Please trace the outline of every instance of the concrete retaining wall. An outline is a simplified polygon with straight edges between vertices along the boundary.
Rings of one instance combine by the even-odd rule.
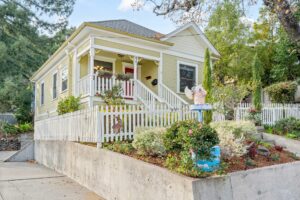
[[[285,199],[299,199],[300,193],[300,162],[274,166],[234,173],[221,177],[213,177],[205,179],[195,179],[175,174],[167,170],[114,152],[69,142],[45,141],[35,141],[35,157],[36,161],[44,165],[70,177],[108,200],[208,200],[212,200],[216,199],[225,200],[270,199],[274,200]]]

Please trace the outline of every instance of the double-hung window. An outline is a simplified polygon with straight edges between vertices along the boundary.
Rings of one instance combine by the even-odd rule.
[[[180,92],[184,92],[185,87],[191,88],[197,84],[197,65],[187,64],[183,63],[179,63],[178,66],[179,68],[178,73],[179,71],[179,76],[178,91]]]
[[[45,93],[44,89],[45,91],[45,85],[43,81],[40,86],[41,86],[40,90],[41,88],[40,99],[40,104],[43,105],[44,105],[44,101],[45,95],[44,97]]]
[[[61,91],[63,92],[67,90],[68,88],[68,71],[67,67],[66,67],[62,69],[61,78]]]
[[[57,73],[55,73],[53,74],[52,83],[52,95],[53,99],[56,99],[57,97]]]

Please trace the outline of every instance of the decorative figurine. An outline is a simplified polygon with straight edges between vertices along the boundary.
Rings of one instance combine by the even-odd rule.
[[[205,98],[207,94],[207,93],[203,87],[201,86],[203,85],[197,85],[199,86],[192,87],[191,91],[187,86],[184,91],[186,96],[190,99],[193,100],[194,100],[194,104],[205,104]]]

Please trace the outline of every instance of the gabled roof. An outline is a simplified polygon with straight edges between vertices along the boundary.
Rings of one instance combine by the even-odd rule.
[[[220,56],[220,54],[216,49],[211,43],[199,27],[199,26],[194,23],[193,21],[182,26],[177,29],[166,35],[161,38],[161,41],[165,41],[175,36],[179,33],[189,28],[193,28],[202,41],[206,44],[208,48],[214,55],[219,56]]]
[[[119,19],[121,20],[109,20],[105,21],[87,22],[98,26],[102,26],[104,27],[114,29],[123,32],[140,36],[150,38],[159,40],[163,35],[163,34],[145,27],[124,19]]]

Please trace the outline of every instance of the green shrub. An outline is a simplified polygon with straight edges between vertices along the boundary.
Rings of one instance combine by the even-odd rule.
[[[61,115],[67,113],[74,112],[78,110],[79,110],[80,104],[80,97],[69,96],[59,101],[58,104],[57,111],[59,115]]]
[[[19,132],[19,130],[17,126],[15,125],[10,124],[6,123],[5,122],[2,126],[2,131],[7,134],[11,135],[18,134]]]
[[[220,141],[220,146],[222,154],[225,158],[230,158],[236,156],[241,156],[245,154],[246,152],[246,147],[244,144],[245,135],[256,132],[256,128],[254,124],[252,122],[248,121],[222,121],[218,122],[213,122],[209,125],[217,131]]]
[[[137,153],[141,155],[152,156],[164,156],[166,153],[166,149],[163,142],[163,135],[167,129],[163,128],[137,128],[135,132],[134,137],[133,144],[132,142],[133,147],[137,150]]]
[[[20,133],[25,133],[33,131],[33,125],[30,123],[22,123],[24,124],[19,124],[18,127]]]
[[[104,144],[104,148],[117,152],[124,154],[130,154],[134,149],[131,143],[127,141],[116,141],[113,143],[106,143]]]
[[[288,118],[287,118],[279,120],[276,122],[273,128],[273,131],[275,134],[282,135],[292,134],[297,136],[298,134],[300,137],[300,120],[292,117]]]
[[[190,128],[191,129],[194,129],[200,126],[201,124],[198,122],[194,120],[187,120],[185,121],[179,121],[172,124],[170,128],[168,128],[165,135],[164,136],[164,144],[167,150],[170,151],[179,151],[183,150],[182,141],[182,136],[181,132],[188,132]]]
[[[287,103],[294,102],[295,94],[295,93],[297,89],[297,84],[296,82],[288,81],[286,82],[282,82],[274,84],[270,86],[265,89],[268,94],[269,94],[270,98],[273,103]]]

